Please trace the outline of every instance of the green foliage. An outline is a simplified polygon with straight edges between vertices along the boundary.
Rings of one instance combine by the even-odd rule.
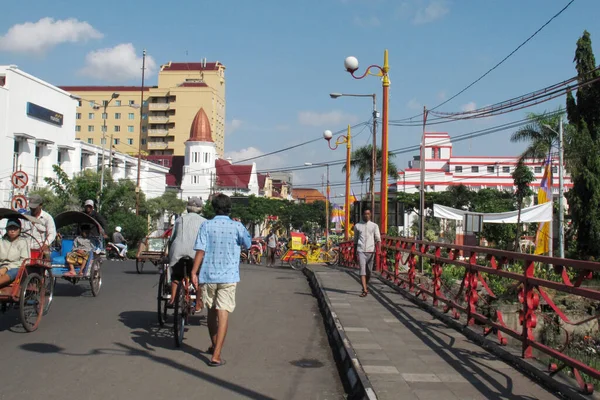
[[[372,145],[368,145],[359,147],[352,151],[350,164],[352,169],[356,171],[358,179],[362,182],[364,182],[371,171],[372,167]],[[398,177],[398,171],[397,167],[393,161],[391,161],[396,155],[389,151],[388,156],[388,176],[394,178]],[[376,152],[376,171],[381,173],[382,167],[382,159],[383,153],[381,149],[377,147]],[[346,172],[346,167],[345,164],[342,168],[342,172]]]
[[[146,202],[147,211],[153,220],[156,220],[160,218],[164,215],[182,214],[186,208],[186,202],[178,198],[177,192],[171,191],[167,191],[161,196],[156,198],[150,199]]]
[[[600,258],[600,81],[578,88],[575,100],[571,92],[567,95],[567,114],[571,127],[567,131],[565,146],[566,154],[577,154],[572,159],[569,165],[573,188],[566,194],[577,238],[576,243],[576,251],[579,258],[595,260]],[[579,83],[600,77],[600,73],[596,68],[595,58],[593,52],[590,34],[586,30],[577,42],[575,57],[576,68]]]
[[[137,245],[148,233],[147,218],[145,217],[136,215],[132,212],[124,210],[120,210],[113,213],[108,216],[108,223],[109,237],[111,236],[116,226],[121,226],[125,237],[128,241],[128,246],[131,248]]]
[[[552,151],[552,148],[558,145],[558,135],[560,119],[564,112],[561,107],[550,116],[545,113],[542,114],[530,113],[526,116],[530,123],[520,129],[511,136],[511,142],[527,142],[528,146],[522,154],[519,161],[523,163],[526,159],[545,160]]]

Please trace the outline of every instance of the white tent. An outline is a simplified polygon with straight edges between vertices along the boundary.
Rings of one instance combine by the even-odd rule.
[[[530,207],[524,208],[521,211],[521,223],[544,222],[552,220],[552,202],[545,203]],[[499,213],[475,213],[483,216],[483,223],[509,223],[516,224],[517,222],[518,210]],[[434,203],[434,216],[437,218],[457,220],[463,220],[466,213],[472,214],[474,213],[440,205]]]

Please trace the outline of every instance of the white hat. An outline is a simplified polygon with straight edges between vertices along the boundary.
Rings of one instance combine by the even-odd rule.
[[[118,227],[115,227],[115,231],[117,232],[121,232],[122,228],[120,226],[116,226]]]
[[[94,201],[90,199],[89,199],[85,201],[84,206],[89,206],[94,207]]]

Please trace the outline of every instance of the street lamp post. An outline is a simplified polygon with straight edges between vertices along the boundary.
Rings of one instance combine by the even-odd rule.
[[[114,92],[116,93],[112,93],[110,100],[105,102],[103,108],[103,128],[102,137],[103,141],[102,146],[102,158],[101,173],[100,194],[97,203],[99,209],[100,197],[103,191],[104,179],[105,157],[105,151],[106,133],[107,129],[106,125],[107,113],[107,108],[111,101],[119,97],[119,93]]]
[[[559,175],[559,235],[559,257],[564,259],[564,204],[563,200],[564,190],[563,150],[563,126],[562,117],[560,117],[559,122],[559,132],[556,132],[553,128],[546,124],[542,125],[546,128],[558,135],[559,140],[558,144],[559,150],[559,163],[558,167]],[[552,224],[550,229],[552,230]]]
[[[329,168],[329,164],[325,163],[320,163],[314,164],[306,161],[305,165],[308,166],[316,165],[319,166],[326,166],[326,204],[325,208],[326,220],[326,246],[329,251],[329,223],[330,215],[329,211],[330,195],[330,191]]]
[[[383,97],[382,104],[382,157],[381,180],[381,192],[380,196],[381,206],[381,217],[380,230],[382,234],[387,234],[388,198],[388,114],[389,92],[390,81],[388,74],[389,70],[388,57],[388,49],[384,50],[384,59],[383,66],[374,65],[370,65],[362,76],[356,76],[355,73],[358,69],[359,65],[357,58],[353,57],[347,57],[344,62],[345,69],[356,79],[362,79],[368,75],[380,76],[382,79]],[[374,73],[370,72],[372,68],[376,69],[380,72]]]
[[[331,93],[330,96],[332,99],[336,99],[340,97],[372,97],[373,103],[373,109],[372,113],[373,123],[372,148],[371,157],[372,157],[371,164],[369,188],[371,204],[371,212],[373,216],[373,219],[375,219],[375,193],[374,184],[376,172],[377,164],[377,143],[376,139],[377,125],[377,121],[378,115],[376,103],[376,94],[351,94],[335,93]]]
[[[334,148],[331,145],[331,140],[333,136],[332,131],[326,130],[323,134],[324,139],[327,140],[329,148],[335,151],[340,144],[346,144],[347,151],[346,166],[346,180],[345,203],[345,207],[344,211],[345,215],[345,240],[349,239],[350,208],[350,180],[351,168],[350,164],[351,158],[351,128],[348,124],[347,131],[347,135],[341,135],[336,139]]]

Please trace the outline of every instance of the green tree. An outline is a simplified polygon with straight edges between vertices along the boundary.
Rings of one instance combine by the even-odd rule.
[[[519,161],[523,162],[527,159],[539,160],[544,161],[552,151],[552,148],[558,144],[558,134],[561,115],[565,113],[561,107],[556,112],[551,115],[545,114],[528,113],[527,118],[530,122],[525,126],[513,133],[510,139],[511,142],[527,142],[527,147],[521,155]]]
[[[487,189],[478,190],[473,198],[473,211],[484,213],[497,213],[515,210],[515,202],[513,193],[506,191],[500,191],[496,189]],[[482,232],[480,236],[484,237],[488,242],[493,243],[495,248],[507,250],[512,246],[516,231],[516,226],[511,224],[484,224]]]
[[[534,193],[528,185],[535,180],[535,178],[530,168],[523,164],[523,162],[518,162],[517,166],[513,172],[512,176],[516,189],[514,195],[518,210],[515,244],[515,249],[519,248],[518,244],[520,233],[520,229],[521,211],[523,207],[523,201],[525,197],[531,196]]]
[[[571,157],[570,171],[573,187],[566,195],[572,217],[573,226],[576,231],[577,252],[579,257],[587,259],[598,259],[600,255],[600,82],[595,82],[578,88],[575,100],[572,93],[568,93],[566,102],[568,118],[572,128],[566,138],[566,153],[574,154],[578,157]],[[582,37],[578,39],[574,59],[578,76],[578,82],[582,83],[600,77],[600,71],[596,70],[596,63],[592,48],[591,36],[585,30]]]
[[[186,208],[186,202],[178,198],[177,193],[173,191],[167,191],[159,197],[147,200],[146,205],[148,213],[155,222],[165,215],[182,214]]]
[[[373,192],[374,184],[374,174],[372,171],[372,145],[368,145],[359,147],[352,151],[350,164],[352,169],[356,171],[357,176],[362,185],[369,175],[370,179],[370,184],[369,193]],[[388,152],[388,176],[395,179],[398,175],[398,168],[392,160],[395,156],[392,152]],[[381,149],[377,147],[376,152],[376,172],[382,173],[382,157],[383,153]],[[345,164],[342,168],[342,172],[346,172],[346,167]]]

